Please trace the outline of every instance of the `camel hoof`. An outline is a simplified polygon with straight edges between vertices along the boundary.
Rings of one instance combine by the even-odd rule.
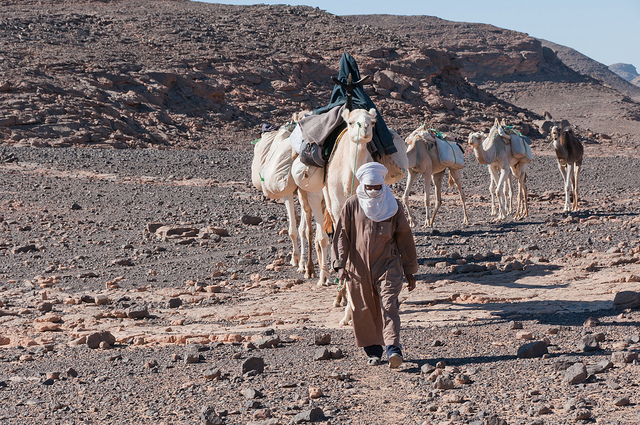
[[[348,320],[349,321],[345,321],[344,319],[339,322],[340,327],[341,326],[350,326],[352,323],[352,321]]]

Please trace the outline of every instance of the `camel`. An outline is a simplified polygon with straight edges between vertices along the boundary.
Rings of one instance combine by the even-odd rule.
[[[528,189],[526,183],[527,177],[526,166],[533,158],[531,148],[529,147],[530,141],[519,133],[512,130],[505,132],[506,124],[504,117],[498,128],[498,133],[501,137],[509,146],[506,150],[511,155],[510,166],[511,172],[518,181],[518,196],[516,213],[514,217],[516,219],[522,218],[528,215]],[[509,190],[511,193],[511,180],[507,172]],[[508,211],[511,212],[511,204]]]
[[[408,197],[412,186],[419,174],[423,175],[424,185],[424,202],[426,210],[424,227],[432,227],[437,212],[441,205],[441,195],[442,183],[445,172],[449,168],[449,184],[452,188],[454,182],[459,192],[464,214],[463,224],[469,224],[466,208],[465,198],[461,183],[462,169],[450,167],[441,163],[436,146],[436,140],[423,124],[406,138],[407,154],[409,160],[407,184],[402,199],[411,228],[415,225],[408,203]],[[429,217],[430,192],[429,184],[432,180],[435,188],[436,202],[432,216]],[[459,145],[455,144],[455,148],[459,148],[463,155],[464,153]]]
[[[311,236],[312,230],[311,220],[313,216],[317,223],[323,223],[322,193],[311,194],[298,187],[291,175],[291,164],[297,155],[289,143],[288,138],[293,124],[289,123],[274,132],[264,133],[254,149],[254,156],[252,164],[252,181],[255,187],[262,191],[265,196],[271,199],[281,199],[285,205],[287,212],[289,224],[288,233],[292,243],[292,252],[291,265],[298,268],[299,272],[305,273],[305,278],[311,278],[315,275],[313,261],[311,256],[312,248]],[[328,283],[327,248],[329,239],[321,224],[319,224],[315,242],[320,272],[318,285],[324,285]],[[301,207],[301,218],[299,228],[297,224],[296,209],[294,201],[294,194],[298,197]],[[299,114],[294,114],[295,122]],[[297,245],[300,238],[300,246]]]
[[[347,124],[347,128],[339,137],[327,165],[325,186],[323,190],[329,216],[334,224],[336,224],[343,206],[348,198],[354,194],[359,183],[355,176],[355,171],[362,165],[368,162],[372,162],[373,158],[365,145],[372,140],[373,135],[372,131],[376,121],[376,112],[373,108],[369,110],[357,109],[351,111],[344,109],[343,118]],[[401,179],[408,163],[404,141],[393,131],[394,137],[394,144],[399,151],[392,155],[384,155],[380,161],[390,170],[385,179],[386,184],[393,184]],[[338,294],[333,306],[339,306],[344,300],[346,305],[344,318],[340,321],[340,325],[348,325],[351,321],[351,308],[347,289],[343,282],[340,282]]]
[[[513,202],[512,181],[513,175],[510,169],[506,172],[505,183],[503,186],[503,198],[506,202],[505,209],[507,214],[511,214],[513,209]],[[497,179],[496,181],[490,171],[490,181],[489,190],[491,202],[491,216],[495,216],[497,213],[497,202],[495,194],[495,190],[497,186]],[[477,132],[469,135],[469,139],[473,138],[477,139],[476,143],[480,143],[479,140],[483,140],[487,137],[483,133]]]
[[[468,143],[473,149],[479,163],[488,166],[491,177],[490,188],[492,196],[496,198],[498,206],[498,213],[496,221],[506,220],[506,200],[504,186],[510,169],[518,183],[518,205],[515,216],[516,220],[528,214],[528,194],[526,184],[526,165],[530,160],[529,158],[519,159],[514,157],[509,146],[505,142],[501,133],[505,133],[497,119],[488,136],[480,143],[480,139],[485,135],[481,133],[473,133],[469,135]]]
[[[557,162],[564,181],[565,197],[564,211],[577,211],[578,207],[578,177],[582,164],[584,149],[581,142],[570,127],[564,127],[561,132],[559,127],[553,126],[551,130],[551,134],[556,155]],[[573,198],[570,206],[570,197]]]

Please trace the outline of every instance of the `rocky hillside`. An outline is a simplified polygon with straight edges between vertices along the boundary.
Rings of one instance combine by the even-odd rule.
[[[621,63],[611,64],[608,68],[615,73],[627,81],[631,81],[635,78],[639,76],[639,75],[634,65]]]
[[[407,17],[393,26],[393,16],[360,21],[352,17],[339,17],[314,8],[298,6],[233,6],[176,0],[89,1],[71,0],[0,1],[0,139],[4,143],[27,146],[98,146],[127,147],[160,146],[250,149],[249,140],[255,138],[262,122],[285,123],[293,112],[326,105],[333,85],[329,78],[337,73],[340,56],[347,51],[357,59],[362,74],[374,76],[367,90],[390,126],[405,135],[423,122],[463,138],[471,131],[486,129],[495,117],[504,117],[535,139],[543,136],[542,115],[549,111],[559,120],[589,115],[585,110],[555,112],[553,102],[537,97],[534,102],[509,93],[509,79],[524,78],[529,93],[538,93],[538,87],[530,84],[531,76],[545,83],[544,75],[568,77],[568,92],[582,85],[586,79],[565,66],[550,49],[544,49],[539,41],[523,34],[480,25],[454,23],[426,17]],[[640,134],[634,127],[587,126],[575,121],[583,130],[632,136]],[[631,101],[614,114],[633,120],[640,116],[639,106]],[[611,89],[605,100],[624,96]],[[413,31],[408,19],[423,31]],[[584,91],[577,90],[577,97],[584,97]]]
[[[640,87],[635,86],[632,82],[632,78],[628,78],[624,73],[620,73],[618,68],[614,65],[608,67],[588,57],[573,49],[544,40],[542,40],[543,45],[554,50],[560,59],[568,66],[572,69],[582,74],[590,76],[623,93],[636,100],[640,100]],[[635,70],[634,66],[630,65]]]
[[[480,87],[501,99],[540,114],[550,113],[554,119],[567,119],[585,133],[613,133],[616,140],[638,140],[640,136],[640,90],[610,71],[603,65],[569,48],[531,37],[526,34],[499,28],[489,25],[447,21],[432,16],[404,16],[386,15],[364,16],[349,16],[350,22],[374,25],[423,44],[427,44],[454,53],[461,66],[461,74]]]

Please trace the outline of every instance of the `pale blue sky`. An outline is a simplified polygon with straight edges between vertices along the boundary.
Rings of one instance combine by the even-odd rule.
[[[220,3],[241,5],[258,4],[284,4],[305,5],[319,8],[335,15],[367,14],[422,15],[436,16],[443,19],[455,21],[485,23],[500,27],[527,33],[532,36],[570,47],[606,65],[620,62],[633,64],[640,71],[640,0],[545,0],[525,1],[503,0],[432,0],[386,1],[380,0],[270,1],[266,0],[250,1],[224,1],[202,0],[211,3]]]

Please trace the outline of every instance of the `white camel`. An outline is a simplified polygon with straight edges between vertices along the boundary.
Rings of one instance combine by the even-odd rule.
[[[559,127],[553,126],[551,130],[551,134],[556,155],[557,162],[561,173],[563,177],[565,192],[565,198],[564,211],[577,211],[578,207],[578,177],[582,164],[584,149],[581,142],[570,127],[564,127],[561,132]],[[570,207],[570,197],[573,197]]]
[[[512,212],[513,197],[512,186],[512,173],[510,169],[506,173],[505,183],[503,186],[503,197],[506,203],[505,208],[507,215]],[[491,216],[496,216],[498,209],[498,203],[496,197],[495,191],[498,182],[493,173],[489,169],[490,181],[489,190],[491,202]],[[469,145],[475,144],[480,145],[486,138],[486,134],[479,132],[469,134]],[[487,164],[481,164],[487,166]]]
[[[366,110],[360,109],[343,111],[343,118],[347,125],[347,129],[339,136],[327,166],[324,194],[328,212],[334,225],[339,217],[342,208],[348,198],[354,194],[360,182],[355,177],[355,171],[362,165],[368,162],[372,162],[373,158],[365,145],[373,139],[373,129],[377,115],[375,109]],[[393,131],[394,137],[394,144],[398,151],[391,155],[383,155],[380,161],[390,170],[385,179],[386,184],[392,184],[397,182],[402,178],[408,163],[404,141]],[[345,314],[339,325],[348,325],[351,321],[351,303],[345,285],[341,287],[334,303],[335,306],[339,306],[342,300],[346,301]]]
[[[511,172],[518,181],[518,193],[516,214],[513,218],[517,219],[528,216],[528,191],[526,183],[527,179],[526,165],[533,159],[532,152],[527,140],[518,133],[512,130],[508,132],[505,131],[506,125],[504,117],[501,124],[498,127],[498,133],[507,144],[506,150],[510,157],[509,163]],[[511,191],[511,181],[509,173],[507,173],[507,181],[509,185],[509,191]],[[499,123],[496,118],[496,125]],[[512,207],[509,206],[509,213]]]
[[[304,272],[307,279],[315,276],[314,264],[311,255],[312,250],[311,231],[311,221],[312,215],[318,224],[318,229],[315,233],[315,244],[319,267],[319,274],[318,285],[327,285],[328,277],[327,255],[328,235],[322,229],[323,218],[322,193],[309,193],[298,187],[291,175],[291,165],[297,154],[288,141],[292,125],[288,125],[275,132],[264,133],[254,149],[254,156],[252,164],[252,181],[255,187],[263,191],[264,195],[271,199],[281,199],[285,205],[289,223],[288,234],[292,242],[292,252],[291,265],[298,268],[298,272]],[[299,228],[297,224],[296,209],[293,195],[297,195],[301,205],[301,218]],[[295,113],[294,120],[299,116]]]
[[[402,199],[411,228],[415,225],[408,203],[408,199],[411,188],[417,178],[418,174],[422,175],[424,182],[424,202],[426,211],[424,227],[432,227],[437,212],[441,205],[441,197],[442,183],[445,172],[449,168],[449,184],[452,188],[454,182],[459,192],[464,215],[463,224],[469,224],[466,208],[465,197],[461,184],[462,176],[462,168],[453,168],[442,164],[438,154],[435,137],[423,125],[410,134],[406,139],[407,155],[409,161],[407,183]],[[429,218],[430,194],[430,181],[434,182],[436,201],[432,216]],[[465,154],[456,143],[454,149],[460,148],[461,154]]]
[[[498,211],[497,222],[506,219],[506,200],[504,187],[510,169],[514,176],[518,181],[518,206],[515,217],[517,219],[528,215],[528,205],[526,181],[526,164],[531,160],[527,159],[519,159],[514,157],[509,146],[505,142],[501,135],[504,131],[496,118],[494,126],[491,129],[488,136],[481,143],[480,140],[484,135],[481,133],[470,133],[468,142],[473,149],[479,163],[488,166],[491,177],[490,190],[493,189],[491,193],[496,198],[498,206]]]

